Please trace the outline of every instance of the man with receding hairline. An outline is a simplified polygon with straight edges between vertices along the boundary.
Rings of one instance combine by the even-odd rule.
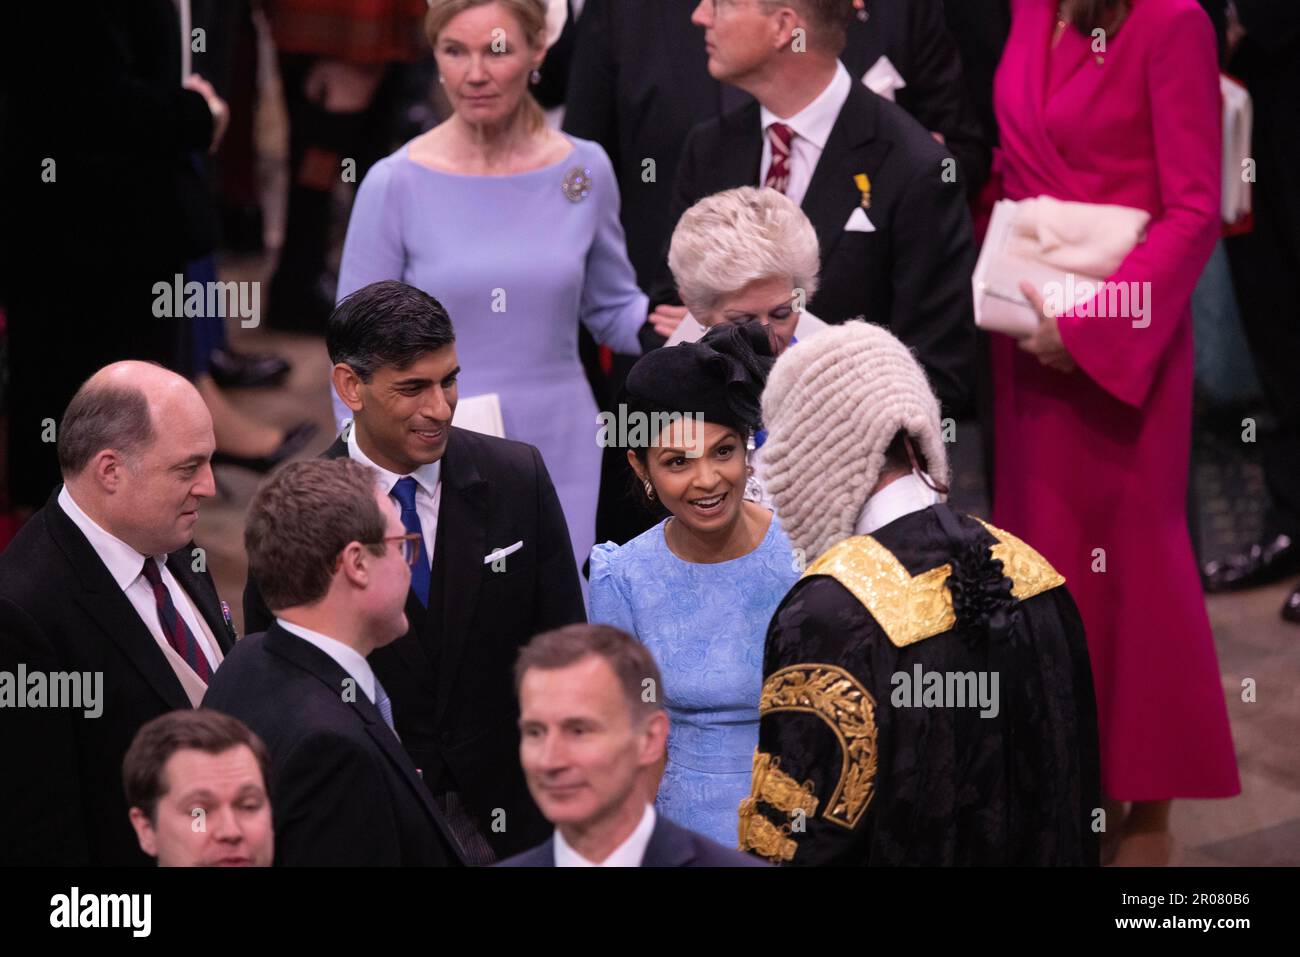
[[[626,632],[607,625],[575,624],[536,635],[520,653],[514,672],[520,704],[520,758],[532,797],[555,829],[550,839],[497,865],[512,867],[736,867],[765,866],[757,858],[729,849],[658,814],[652,803],[664,762],[669,720],[664,708],[661,675],[650,651]]]
[[[142,724],[170,710],[195,707],[236,636],[206,568],[206,558],[191,540],[201,501],[216,493],[210,463],[214,442],[211,418],[195,387],[182,377],[149,362],[123,361],[101,369],[82,385],[69,404],[58,429],[58,457],[64,481],[0,556],[0,671],[18,674],[85,672],[103,674],[103,713],[94,719],[77,710],[45,707],[6,708],[0,742],[0,814],[14,826],[0,828],[0,863],[143,865],[150,862],[139,847],[127,817],[119,769],[133,737]]]

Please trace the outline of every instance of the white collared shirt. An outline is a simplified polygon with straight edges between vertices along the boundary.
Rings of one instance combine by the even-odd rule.
[[[764,106],[760,108],[763,143],[758,184],[762,185],[766,180],[771,163],[771,144],[768,130],[773,123],[780,122],[791,128],[795,135],[791,145],[790,170],[785,193],[795,204],[801,205],[817,165],[833,127],[849,95],[853,81],[843,63],[837,61],[835,74],[825,89],[801,111],[788,118],[779,117]]]
[[[282,629],[308,642],[326,654],[340,666],[357,684],[371,702],[376,704],[376,679],[373,671],[364,657],[354,649],[338,640],[277,617],[276,622]]]
[[[420,520],[425,542],[426,555],[432,565],[441,492],[440,471],[440,461],[421,466],[409,474],[417,483],[415,501],[416,511]],[[347,446],[350,458],[375,470],[382,488],[391,496],[393,487],[402,476],[385,469],[371,461],[359,447],[356,437],[356,428],[354,422],[348,431]]]
[[[203,682],[171,645],[163,632],[152,587],[143,575],[145,556],[100,526],[76,503],[66,485],[60,490],[57,500],[58,505],[80,530],[154,638],[195,706],[202,700]],[[220,646],[185,590],[170,572],[166,564],[168,555],[151,556],[159,564],[160,577],[171,597],[172,602],[182,617],[208,661],[211,670],[215,671],[222,661]]]
[[[653,805],[647,804],[641,820],[633,831],[603,862],[597,863],[587,860],[569,845],[557,827],[554,836],[555,867],[641,867],[646,849],[653,833],[656,819]]]
[[[890,483],[867,500],[855,525],[854,535],[867,535],[903,516],[936,504],[940,499],[939,494],[928,486],[915,471]]]

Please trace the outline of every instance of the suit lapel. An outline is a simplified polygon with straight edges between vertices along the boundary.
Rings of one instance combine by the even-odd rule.
[[[365,726],[368,733],[400,773],[414,795],[442,833],[448,846],[454,850],[459,847],[432,802],[430,795],[404,748],[393,731],[387,726],[376,707],[359,687],[352,701],[346,701],[339,695],[349,675],[335,660],[308,642],[286,631],[275,624],[268,631],[265,639],[267,651],[275,654],[313,675],[342,703],[346,704]]]
[[[744,185],[759,186],[763,139],[760,109],[758,102],[752,102],[743,108],[724,115],[719,119],[720,127],[721,156],[715,157],[715,176],[720,177],[718,188],[707,193]]]
[[[875,95],[855,80],[831,131],[811,179],[801,207],[812,223],[818,236],[822,266],[828,262],[835,246],[843,236],[847,219],[853,208],[861,202],[861,195],[852,177],[859,173],[873,174],[875,169],[855,168],[863,165],[859,149],[874,140],[880,104]],[[878,168],[883,155],[874,158],[873,167]]]
[[[438,672],[437,720],[445,713],[469,637],[468,632],[482,579],[483,557],[487,553],[488,485],[481,476],[461,430],[453,428],[442,460],[441,491],[434,569],[443,576],[442,643]]]
[[[80,530],[58,505],[56,488],[43,510],[46,526],[57,547],[62,551],[82,589],[73,598],[89,620],[117,645],[163,701],[172,709],[189,709],[192,703],[150,631]]]
[[[192,566],[194,543],[168,554],[167,568],[189,596],[205,621],[219,645],[223,655],[229,652],[236,638],[232,624],[225,618],[217,591],[209,574],[194,571]]]
[[[643,857],[642,867],[680,867],[688,865],[695,857],[694,847],[687,833],[670,822],[662,814],[656,813],[655,826]]]

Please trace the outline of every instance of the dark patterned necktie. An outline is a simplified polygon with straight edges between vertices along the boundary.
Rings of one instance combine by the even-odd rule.
[[[427,608],[430,583],[430,565],[425,546],[424,534],[415,503],[417,484],[414,478],[406,476],[396,482],[391,492],[392,497],[399,503],[401,521],[408,532],[420,534],[419,554],[415,563],[411,570],[411,587],[423,606]]]
[[[791,145],[795,134],[790,126],[777,122],[768,126],[768,135],[771,147],[771,158],[769,168],[763,186],[775,189],[784,194],[788,185],[790,173]]]
[[[206,686],[211,676],[210,665],[197,640],[174,605],[170,592],[162,580],[158,564],[151,556],[144,561],[143,574],[153,590],[160,624],[166,640],[201,680]]]

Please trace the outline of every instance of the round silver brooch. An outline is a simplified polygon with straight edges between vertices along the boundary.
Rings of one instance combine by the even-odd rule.
[[[587,168],[575,167],[568,171],[561,186],[563,192],[567,199],[575,203],[580,202],[590,195],[592,188],[591,170]]]

